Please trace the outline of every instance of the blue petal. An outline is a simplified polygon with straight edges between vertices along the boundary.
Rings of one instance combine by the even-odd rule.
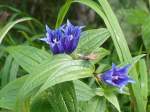
[[[49,42],[47,38],[45,37],[43,38],[38,39],[45,42],[48,44],[49,44]]]
[[[48,33],[52,31],[48,26],[46,23],[46,30]]]
[[[59,49],[57,45],[58,44],[53,44],[55,45],[50,44],[51,49],[53,53],[54,54],[58,54],[59,53]]]
[[[129,77],[123,77],[117,80],[112,81],[117,85],[118,85],[118,87],[126,86],[131,80]],[[132,79],[132,81],[133,81],[133,80]]]
[[[113,62],[112,64],[112,71],[115,71],[116,70],[116,66]]]
[[[135,80],[134,80],[129,77],[128,78],[128,83],[135,83]]]
[[[67,24],[64,30],[65,38],[64,49],[65,47],[65,52],[68,54],[72,53],[77,47],[79,40],[81,31],[80,27],[76,26],[73,26],[69,21],[68,19]]]
[[[108,80],[112,81],[112,79],[113,71],[111,70],[109,70],[107,71],[100,76],[103,81],[106,82],[106,80]]]
[[[128,73],[129,67],[132,65],[129,64],[123,67],[117,68],[116,70],[117,74],[122,75],[127,75]]]
[[[67,26],[69,27],[73,26],[69,20],[67,18]]]

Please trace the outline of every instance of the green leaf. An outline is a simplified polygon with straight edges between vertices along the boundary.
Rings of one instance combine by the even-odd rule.
[[[118,100],[115,94],[108,92],[104,92],[104,96],[111,104],[115,106],[118,111],[121,112]]]
[[[38,92],[36,91],[33,92],[36,93],[36,97],[38,95],[45,90],[59,83],[68,81],[73,80],[75,80],[81,78],[90,77],[92,74],[94,70],[92,65],[89,62],[80,60],[71,60],[71,58],[67,56],[63,55],[57,55],[56,56],[52,58],[54,59],[50,59],[46,61],[34,68],[33,69],[32,67],[33,71],[30,75],[30,76],[26,81],[24,85],[20,91],[18,102],[16,108],[17,106],[17,110],[15,111],[20,111],[21,106],[23,102],[26,98],[30,96],[33,91],[34,90],[38,89]],[[62,58],[60,58],[60,56],[64,57]],[[40,89],[37,88],[41,87],[40,88]]]
[[[150,17],[147,17],[149,18],[145,18],[147,19],[142,26],[142,37],[144,44],[144,45],[148,52],[150,52],[150,28],[149,30],[150,26]]]
[[[72,2],[72,0],[66,0],[66,2],[61,8],[58,15],[56,24],[55,28],[59,27],[62,23],[65,17],[65,16],[67,13],[69,9]]]
[[[101,29],[97,29],[85,31],[81,34],[81,36],[77,50],[77,52],[82,53],[86,53],[86,54],[90,53],[101,46],[110,36],[110,34],[108,30],[104,28],[99,28]]]
[[[93,88],[91,88],[86,84],[79,80],[75,80],[77,81],[74,81],[75,90],[78,102],[79,101],[87,101],[93,98],[96,94],[95,95],[94,90],[91,89]]]
[[[9,75],[11,67],[12,59],[13,59],[12,56],[9,55],[6,59],[5,64],[2,70],[1,82],[1,86],[4,87],[9,81]]]
[[[21,13],[21,11],[9,5],[6,5],[2,4],[4,5],[0,5],[0,9],[8,9],[16,13]]]
[[[99,48],[98,48],[92,51],[92,53],[96,55],[96,59],[91,62],[97,63],[101,61],[104,57],[109,55],[110,53],[111,52],[101,47]]]
[[[144,102],[144,106],[146,110],[148,98],[148,76],[146,63],[144,59],[141,59],[139,62],[139,69],[140,77],[141,89]]]
[[[44,92],[40,95],[32,102],[31,109],[30,111],[33,112],[77,112],[77,102],[75,94],[75,90],[72,82],[65,82],[67,83],[62,83],[54,86],[49,89],[48,90]]]
[[[10,71],[9,81],[12,81],[16,79],[17,78],[17,74],[19,67],[19,65],[14,61],[16,60],[13,60]]]
[[[0,107],[5,109],[14,110],[15,104],[16,104],[17,96],[18,93],[20,88],[21,88],[28,76],[24,76],[22,77],[17,79],[9,83],[3,88],[0,90]]]
[[[15,26],[13,25],[17,25],[16,24],[21,22],[26,21],[32,20],[32,18],[28,17],[23,17],[23,18],[16,20],[12,22],[7,23],[0,31],[0,45],[3,39],[11,28]]]
[[[131,53],[130,52],[126,41],[123,33],[120,26],[116,16],[115,15],[110,6],[108,2],[106,1],[108,0],[98,0],[106,16],[108,20],[106,20],[106,18],[103,18],[107,27],[111,34],[112,39],[114,43],[115,47],[117,51],[117,53],[121,62],[125,61],[126,62],[127,62],[132,59]],[[134,108],[136,111],[141,112],[146,112],[145,108],[144,110],[144,105],[141,93],[139,79],[138,81],[138,76],[135,66],[131,71],[132,76],[136,82],[136,84],[132,85],[132,88],[130,85],[129,89],[134,92],[132,94],[131,92],[132,102],[136,102],[136,106]]]
[[[52,107],[52,112],[78,112],[77,103],[76,95],[75,94],[75,90],[72,82],[67,82],[63,83],[56,85],[55,86],[50,88],[48,91],[49,96],[48,99]]]
[[[32,103],[30,110],[30,112],[53,112],[51,111],[52,109],[52,108],[48,100],[48,96],[49,97],[47,93],[44,93],[42,94],[35,99]]]
[[[59,83],[66,81],[74,80],[82,78],[89,77],[91,76],[94,70],[92,66],[91,68],[91,65],[87,62],[79,60],[76,60],[72,61],[66,61],[63,66],[62,64],[61,67],[59,67],[52,73],[40,89],[38,93],[37,94],[56,84]]]
[[[129,50],[128,46],[123,33],[120,26],[118,21],[107,0],[98,0],[99,2],[99,4],[96,4],[98,3],[91,0],[76,0],[73,2],[78,2],[88,6],[94,10],[100,16],[101,16],[105,23],[111,35],[113,41],[119,58],[121,62],[127,62],[132,59],[131,54]],[[137,105],[133,108],[135,109],[139,112],[146,112],[146,110],[144,108],[143,102],[140,89],[140,84],[138,79],[138,75],[136,70],[134,67],[131,72],[131,73],[133,77],[136,81],[136,84],[132,85],[132,89],[130,85],[130,88],[132,92],[133,90],[132,99],[134,103],[135,101]]]
[[[130,69],[133,68],[138,61],[145,56],[147,56],[145,54],[141,54],[141,55],[136,56],[129,60],[127,61],[129,62],[124,62],[119,65],[120,66],[124,66],[128,64],[132,65],[131,66]]]
[[[102,97],[95,97],[93,98],[87,102],[83,102],[79,103],[79,105],[80,111],[78,112],[105,112],[106,110],[106,102],[104,98]]]
[[[30,73],[33,69],[33,67],[41,63],[45,60],[51,57],[46,51],[35,48],[35,47],[20,45],[21,46],[16,46],[8,47],[7,50],[10,54],[15,60],[17,64],[18,64],[24,69],[28,72]]]

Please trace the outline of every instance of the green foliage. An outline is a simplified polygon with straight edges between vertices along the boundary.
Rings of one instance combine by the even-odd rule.
[[[43,50],[38,49],[34,47],[28,46],[11,46],[13,47],[8,47],[7,50],[10,54],[21,67],[25,70],[30,73],[33,69],[33,67],[39,64],[45,60],[51,57],[51,55],[45,51]],[[20,61],[21,60],[23,61]]]
[[[104,29],[100,28],[102,29],[98,29],[88,30],[86,31],[81,34],[81,38],[77,49],[77,52],[83,53],[87,54],[92,52],[104,43],[110,36],[110,34],[108,30],[103,28]]]
[[[69,9],[72,2],[72,0],[67,0],[66,2],[61,8],[57,18],[56,27],[55,25],[56,28],[60,26],[62,23],[65,17],[65,16],[67,13]]]
[[[126,12],[126,13],[129,29],[133,27],[136,32],[138,32],[137,37],[140,38],[139,45],[136,47],[137,51],[130,51],[124,35],[119,23],[123,22],[119,19],[117,19],[119,12],[113,11],[107,0],[66,0],[63,6],[56,7],[58,6],[50,7],[52,12],[49,12],[51,18],[47,18],[40,21],[47,23],[51,19],[56,20],[55,29],[62,25],[67,14],[67,17],[75,18],[76,13],[81,10],[80,5],[83,9],[82,16],[84,15],[84,11],[90,13],[93,9],[100,17],[99,19],[96,15],[95,22],[98,27],[93,29],[86,27],[88,30],[82,32],[77,49],[71,55],[63,54],[53,55],[47,46],[43,45],[38,38],[44,37],[43,23],[29,15],[36,11],[35,10],[39,1],[33,1],[30,5],[26,0],[25,0],[19,2],[24,3],[23,8],[18,9],[14,6],[0,4],[0,11],[6,10],[7,13],[11,13],[10,17],[3,18],[5,13],[4,14],[0,12],[0,22],[5,21],[1,24],[0,35],[0,111],[5,112],[5,111],[16,112],[117,112],[145,112],[150,110],[149,93],[149,75],[148,70],[149,64],[149,55],[144,54],[149,54],[150,46],[149,36],[150,34],[149,25],[150,19],[148,3],[146,7],[146,2],[138,0],[134,1],[126,1],[116,0],[114,1],[110,0],[110,3],[117,3],[116,5],[112,4],[113,10],[121,7],[120,13]],[[131,64],[130,73],[131,77],[135,80],[135,84],[130,85],[125,88],[126,94],[119,94],[118,89],[105,84],[97,76],[110,68],[111,63],[116,63],[120,66],[128,64]],[[47,15],[47,6],[45,6],[42,13],[38,12],[37,16],[33,16],[41,19],[43,15]],[[27,12],[31,9],[25,9],[28,5],[32,7],[31,12]],[[41,0],[40,5],[43,5],[45,2]],[[58,14],[56,13],[57,8],[60,9]],[[133,5],[136,5],[140,3],[141,4],[133,8]],[[52,17],[58,15],[57,19]],[[75,4],[80,3],[79,7]],[[99,25],[104,26],[100,29]],[[77,12],[75,7],[79,8]],[[87,5],[86,9],[83,5]],[[25,24],[17,24],[21,22]],[[129,8],[126,11],[125,8]],[[53,24],[53,21],[49,24]],[[78,21],[74,21],[76,24]],[[132,43],[134,45],[136,41]],[[41,15],[41,17],[36,17]],[[146,56],[146,58],[142,57]]]
[[[17,95],[19,91],[19,90],[22,86],[28,76],[24,76],[20,78],[18,78],[18,79],[13,81],[8,84],[3,88],[1,89],[0,94],[0,107],[4,108],[5,109],[14,110],[14,108],[16,103]]]
[[[91,88],[87,85],[81,81],[80,80],[76,80],[75,82],[74,80],[74,83],[76,94],[78,101],[87,101],[94,97],[95,95],[96,97],[96,95],[92,89],[93,88]]]
[[[33,19],[29,17],[25,17],[20,19],[19,19],[15,21],[7,23],[7,26],[6,24],[4,28],[0,30],[0,36],[1,34],[0,41],[0,45],[3,39],[6,35],[9,30],[15,25],[18,23],[25,21],[27,21]]]
[[[148,17],[146,21],[143,23],[142,28],[142,38],[145,46],[148,51],[149,53],[150,51],[150,35],[149,37],[150,33],[150,29],[149,31],[150,23],[150,17]]]
[[[77,101],[76,99],[74,87],[72,83],[70,82],[66,82],[68,83],[63,83],[50,88],[50,90],[49,88],[46,92],[42,93],[38,98],[37,97],[33,103],[30,111],[33,112],[38,112],[36,111],[40,112],[43,111],[43,107],[44,107],[44,111],[47,112],[63,112],[61,111],[66,112],[77,112]]]

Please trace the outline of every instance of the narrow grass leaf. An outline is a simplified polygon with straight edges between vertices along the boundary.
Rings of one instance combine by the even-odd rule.
[[[144,106],[146,110],[148,99],[148,76],[146,63],[144,59],[141,59],[139,62],[139,70],[140,76],[141,90],[144,102]]]
[[[1,86],[3,87],[9,82],[10,68],[11,70],[12,58],[13,60],[12,56],[8,55],[10,56],[7,56],[4,67],[3,67],[2,71],[1,82]]]
[[[17,74],[19,69],[19,65],[14,61],[16,60],[13,60],[12,65],[10,71],[9,82],[15,80],[17,78]]]
[[[65,17],[65,16],[67,13],[69,9],[72,2],[72,0],[66,0],[66,3],[61,7],[58,15],[56,24],[55,28],[59,27],[62,23]]]
[[[5,25],[0,31],[0,45],[3,39],[9,31],[9,30],[15,26],[13,25],[17,25],[16,24],[21,22],[26,21],[32,20],[32,18],[28,17],[23,17],[23,18],[10,22]]]

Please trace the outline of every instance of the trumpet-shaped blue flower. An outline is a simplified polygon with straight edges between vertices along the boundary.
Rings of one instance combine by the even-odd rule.
[[[103,82],[109,85],[110,85],[120,88],[122,92],[123,87],[124,87],[129,83],[134,83],[134,79],[133,81],[128,75],[128,70],[130,66],[131,65],[127,65],[122,67],[116,67],[116,65],[114,64],[112,64],[112,68],[101,75],[99,77]]]
[[[53,54],[59,54],[64,53],[71,54],[76,48],[78,44],[81,32],[82,27],[72,25],[69,21],[66,22],[68,23],[55,30],[51,30],[46,24],[46,37],[41,39],[41,40],[46,42],[46,43],[50,45],[51,51],[52,49]]]
[[[77,26],[73,26],[68,20],[67,23],[67,24],[62,26],[62,29],[64,33],[65,38],[64,36],[64,40],[63,44],[65,52],[65,53],[69,54],[73,52],[76,48],[78,44],[81,32],[82,27]]]

